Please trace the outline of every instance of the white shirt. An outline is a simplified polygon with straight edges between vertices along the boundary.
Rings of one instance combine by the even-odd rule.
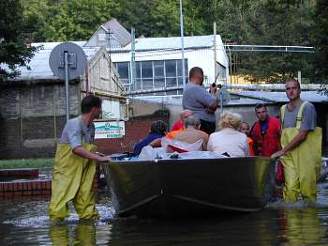
[[[249,155],[248,145],[247,141],[247,137],[245,134],[231,128],[224,128],[218,132],[212,133],[209,138],[207,148],[207,150],[215,152],[222,154],[226,152],[232,157],[244,157]]]

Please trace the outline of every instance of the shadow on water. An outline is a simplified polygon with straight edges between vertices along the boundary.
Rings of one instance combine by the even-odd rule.
[[[27,245],[159,245],[284,245],[328,245],[328,235],[327,231],[328,219],[328,183],[318,185],[319,193],[318,204],[314,207],[299,203],[293,205],[281,203],[272,203],[265,209],[259,212],[242,214],[226,214],[220,217],[201,219],[195,219],[192,214],[189,219],[171,220],[160,220],[129,218],[125,219],[114,218],[110,201],[102,197],[98,199],[97,206],[101,219],[96,222],[79,221],[77,215],[73,213],[71,217],[62,224],[51,224],[47,214],[48,200],[6,200],[0,202],[0,245],[19,245],[23,243]]]

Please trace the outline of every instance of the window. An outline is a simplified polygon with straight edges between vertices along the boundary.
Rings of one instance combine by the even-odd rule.
[[[152,63],[151,61],[147,61],[145,62],[141,62],[142,68],[142,78],[153,78],[153,72]]]
[[[127,88],[129,87],[129,82],[130,72],[129,63],[127,62],[119,62],[121,63],[116,63],[116,68],[118,73],[119,73],[121,81],[122,81],[123,85]]]
[[[226,81],[226,70],[225,66],[224,66],[217,62],[216,65],[217,73],[216,78],[217,76],[217,81],[221,82],[221,83],[225,81]]]
[[[135,62],[135,84],[131,86],[134,90],[147,89],[153,89],[175,87],[179,85],[183,85],[182,76],[182,63],[181,59],[173,59],[171,60],[145,61],[139,61]],[[120,62],[116,63],[116,67],[122,81],[127,85],[130,77],[130,62]],[[188,66],[187,59],[185,59],[185,77],[187,82]]]
[[[128,79],[129,77],[129,63],[127,62],[122,62],[120,63],[116,63],[116,68],[119,74],[121,79]]]

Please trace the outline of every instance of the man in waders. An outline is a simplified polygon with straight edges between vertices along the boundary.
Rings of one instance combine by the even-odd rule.
[[[316,127],[316,111],[314,107],[311,103],[302,101],[300,98],[301,89],[298,80],[291,79],[286,82],[285,88],[289,103],[281,107],[281,123],[282,127],[281,140],[282,149],[272,155],[272,158],[280,157],[284,167],[285,177],[285,184],[283,194],[284,199],[288,202],[294,202],[298,200],[299,196],[306,201],[314,202],[316,199],[316,182],[320,171],[321,161],[321,141],[322,137],[321,128]]]
[[[101,156],[95,153],[95,147],[94,143],[95,129],[93,122],[94,119],[98,118],[101,112],[101,99],[92,95],[84,97],[81,103],[81,111],[82,115],[76,118],[70,120],[66,123],[57,147],[53,172],[52,181],[52,193],[49,208],[49,215],[51,220],[62,220],[69,215],[68,203],[72,200],[80,219],[98,219],[98,214],[95,207],[95,195],[93,191],[93,184],[96,168],[96,161],[107,161],[110,157]]]

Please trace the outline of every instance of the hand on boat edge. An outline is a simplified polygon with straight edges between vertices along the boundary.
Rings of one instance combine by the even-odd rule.
[[[286,153],[282,150],[280,150],[276,152],[271,155],[271,159],[277,159],[284,155]]]

